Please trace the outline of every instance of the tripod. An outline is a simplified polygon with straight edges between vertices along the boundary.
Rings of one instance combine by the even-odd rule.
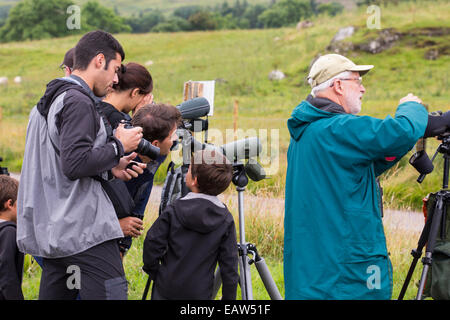
[[[245,228],[244,205],[244,192],[248,182],[248,178],[243,164],[235,162],[233,165],[234,172],[232,181],[235,186],[238,193],[239,225],[239,241],[238,246],[240,275],[239,276],[239,283],[241,288],[242,300],[253,300],[253,293],[251,279],[251,273],[250,266],[254,263],[267,292],[272,300],[283,300],[266,264],[264,259],[259,255],[255,245],[251,243],[247,243],[245,239]],[[215,274],[215,281],[213,294],[212,298],[214,299],[221,285],[220,271],[217,267]]]
[[[438,138],[444,141],[439,146],[433,158],[434,159],[438,153],[442,153],[444,158],[443,188],[435,195],[435,201],[434,210],[427,216],[427,220],[419,239],[417,249],[412,250],[411,255],[414,257],[402,288],[398,299],[402,301],[409,283],[417,263],[422,254],[422,251],[426,244],[425,256],[422,260],[423,268],[416,300],[421,300],[423,296],[423,292],[428,272],[433,260],[433,253],[438,235],[439,231],[442,239],[445,237],[446,231],[446,219],[447,207],[450,201],[450,191],[448,190],[450,158],[450,137],[449,135]],[[421,174],[417,181],[422,182],[426,174]]]

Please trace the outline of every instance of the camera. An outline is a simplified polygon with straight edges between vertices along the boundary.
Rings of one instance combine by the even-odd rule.
[[[429,113],[429,117],[441,117],[439,122],[435,122],[433,126],[429,129],[427,128],[425,137],[418,140],[415,147],[417,151],[410,157],[409,163],[421,174],[417,180],[419,183],[423,182],[426,175],[430,173],[434,170],[433,162],[437,154],[440,153],[450,155],[450,127],[447,126],[447,120],[442,116],[444,115],[448,118],[448,112],[444,114],[440,111]],[[431,160],[426,152],[426,145],[427,137],[435,137],[439,140],[442,141]]]
[[[1,167],[0,165],[0,175],[8,175],[9,177],[9,173],[7,168],[5,167]],[[4,161],[3,160],[2,156],[1,158],[0,156],[0,162]]]
[[[142,138],[138,145],[138,146],[135,151],[136,152],[141,155],[146,156],[152,159],[152,160],[156,160],[160,154],[160,149],[157,147],[153,145],[148,141],[146,139]],[[124,123],[124,128],[126,129],[130,129],[134,128],[130,121],[129,120],[125,120],[121,123]]]

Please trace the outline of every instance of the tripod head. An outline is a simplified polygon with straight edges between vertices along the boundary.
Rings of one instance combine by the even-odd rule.
[[[234,185],[238,188],[245,189],[245,188],[248,184],[248,178],[246,173],[244,164],[239,162],[234,162],[233,165],[233,174],[232,181]]]

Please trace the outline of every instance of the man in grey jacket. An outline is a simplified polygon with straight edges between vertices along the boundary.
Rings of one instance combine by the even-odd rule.
[[[75,47],[75,61],[72,76],[51,81],[43,97],[30,113],[18,199],[18,214],[17,245],[22,252],[43,257],[43,269],[40,286],[39,299],[75,299],[79,293],[82,300],[97,299],[127,299],[127,284],[116,239],[123,236],[113,205],[101,185],[101,181],[116,178],[127,180],[140,174],[145,165],[133,166],[134,171],[126,168],[136,154],[123,155],[135,150],[142,137],[142,128],[124,129],[122,124],[113,135],[107,129],[97,109],[97,98],[105,95],[118,80],[117,74],[125,55],[120,43],[110,34],[102,31],[93,31],[84,35]]]

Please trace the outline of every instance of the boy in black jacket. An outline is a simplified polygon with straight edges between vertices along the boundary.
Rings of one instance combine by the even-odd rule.
[[[22,300],[24,299],[21,287],[24,258],[24,255],[18,250],[16,242],[17,201],[18,185],[18,181],[5,175],[0,175],[0,300]]]
[[[144,264],[143,268],[154,282],[152,294],[152,299],[186,299],[207,300],[212,299],[215,267],[218,262],[223,285],[221,297],[225,300],[232,300],[236,298],[236,292],[238,281],[238,261],[236,231],[233,217],[226,206],[216,197],[229,186],[232,178],[232,167],[223,155],[213,152],[199,151],[193,156],[186,178],[186,184],[192,192],[167,207],[155,222],[148,232],[144,243],[143,258]]]

